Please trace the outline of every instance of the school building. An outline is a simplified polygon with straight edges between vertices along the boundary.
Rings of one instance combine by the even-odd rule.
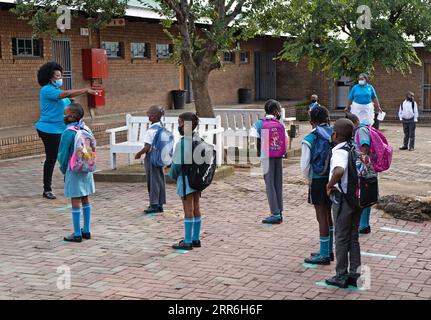
[[[84,77],[82,49],[103,48],[107,53],[108,77],[93,81],[104,86],[106,98],[104,106],[97,109],[97,115],[114,114],[144,109],[153,104],[172,106],[171,90],[191,88],[190,82],[183,67],[174,65],[169,59],[172,47],[160,24],[158,15],[131,0],[125,17],[98,31],[92,32],[88,29],[84,17],[73,18],[71,28],[51,39],[32,37],[32,30],[26,21],[20,20],[10,11],[14,4],[13,0],[0,0],[0,109],[2,113],[0,120],[0,128],[33,124],[39,117],[39,88],[36,75],[40,66],[49,61],[57,61],[64,67],[65,88],[79,88],[91,86],[93,82]],[[305,61],[298,64],[274,60],[285,39],[266,36],[259,36],[246,42],[239,43],[237,52],[222,54],[224,69],[211,72],[209,86],[213,105],[237,104],[239,88],[251,88],[253,97],[257,101],[273,98],[281,100],[307,100],[311,93],[318,93],[322,104],[333,110],[344,106],[350,83],[345,78],[334,81],[326,79],[324,74],[309,72]],[[378,69],[377,76],[373,83],[385,109],[397,109],[407,90],[415,91],[421,111],[431,111],[431,53],[426,53],[424,48],[418,47],[418,53],[423,62],[423,66],[412,66],[412,73],[404,77],[400,74],[388,74],[382,69]],[[87,97],[79,97],[77,101],[87,107]],[[187,96],[188,102],[193,102],[193,95],[190,89]]]

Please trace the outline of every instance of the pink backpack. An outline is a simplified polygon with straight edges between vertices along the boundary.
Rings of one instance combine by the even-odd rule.
[[[393,148],[389,144],[386,138],[382,132],[369,125],[367,128],[369,131],[371,144],[370,149],[370,156],[371,164],[373,168],[376,173],[385,171],[389,169],[391,164],[393,152]],[[359,135],[356,135],[355,140],[360,149]]]
[[[261,144],[262,144],[262,153],[264,157],[269,158],[279,158],[283,157],[286,153],[287,149],[287,142],[286,137],[285,128],[281,122],[274,118],[270,119],[265,118],[263,120]]]
[[[79,126],[71,126],[66,129],[76,132],[74,143],[74,149],[73,153],[69,162],[69,170],[76,173],[85,173],[94,172],[96,169],[96,141],[90,129],[82,123],[82,124],[82,126],[80,122]]]

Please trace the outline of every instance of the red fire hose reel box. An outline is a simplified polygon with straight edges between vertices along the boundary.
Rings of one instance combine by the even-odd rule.
[[[93,48],[88,49],[82,49],[82,57],[83,77],[88,80],[95,79],[103,79],[108,78],[108,58],[105,49]]]
[[[92,84],[92,89],[97,91],[97,95],[88,94],[88,106],[94,108],[100,108],[104,106],[105,106],[105,89],[103,85],[96,84]]]

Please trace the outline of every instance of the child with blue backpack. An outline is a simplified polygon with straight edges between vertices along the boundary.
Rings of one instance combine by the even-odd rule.
[[[287,150],[287,144],[286,131],[284,125],[280,120],[281,116],[281,106],[279,102],[271,99],[266,102],[264,108],[266,113],[265,118],[256,121],[254,126],[250,131],[250,136],[257,138],[258,144],[260,151],[268,201],[271,212],[271,215],[264,219],[261,223],[270,224],[280,224],[283,220],[283,159]]]
[[[309,112],[310,120],[313,130],[305,136],[302,142],[301,167],[303,175],[309,182],[309,189],[308,202],[314,205],[319,226],[320,241],[320,250],[304,260],[307,264],[328,265],[334,260],[333,247],[334,230],[331,215],[331,202],[329,197],[326,193],[326,186],[329,180],[329,160],[330,158],[332,129],[329,124],[329,113],[327,109],[319,105],[314,105]]]
[[[94,137],[90,129],[83,122],[84,111],[81,105],[72,102],[64,111],[64,122],[67,127],[61,136],[58,157],[61,172],[65,175],[64,186],[64,196],[71,198],[72,206],[72,217],[74,233],[63,239],[68,242],[82,242],[82,239],[91,239],[90,224],[92,207],[89,200],[89,195],[95,193],[95,186],[93,176],[93,172],[95,169],[95,149],[96,145]],[[84,223],[83,230],[80,226],[81,208],[81,202],[83,211]]]
[[[140,159],[145,153],[144,165],[146,176],[148,195],[149,193],[149,207],[143,212],[146,214],[161,213],[164,211],[163,206],[166,202],[166,188],[165,175],[163,169],[163,164],[157,166],[152,159],[154,155],[156,145],[160,140],[160,134],[163,129],[161,121],[164,114],[163,108],[159,106],[151,106],[147,112],[147,115],[151,124],[145,133],[143,141],[145,143],[144,148],[135,155],[136,160]]]

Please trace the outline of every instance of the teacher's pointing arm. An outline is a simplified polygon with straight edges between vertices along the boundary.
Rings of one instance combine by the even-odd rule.
[[[64,90],[58,95],[58,99],[71,98],[86,94],[98,95],[97,91],[90,88],[83,88],[85,89],[68,90]]]

